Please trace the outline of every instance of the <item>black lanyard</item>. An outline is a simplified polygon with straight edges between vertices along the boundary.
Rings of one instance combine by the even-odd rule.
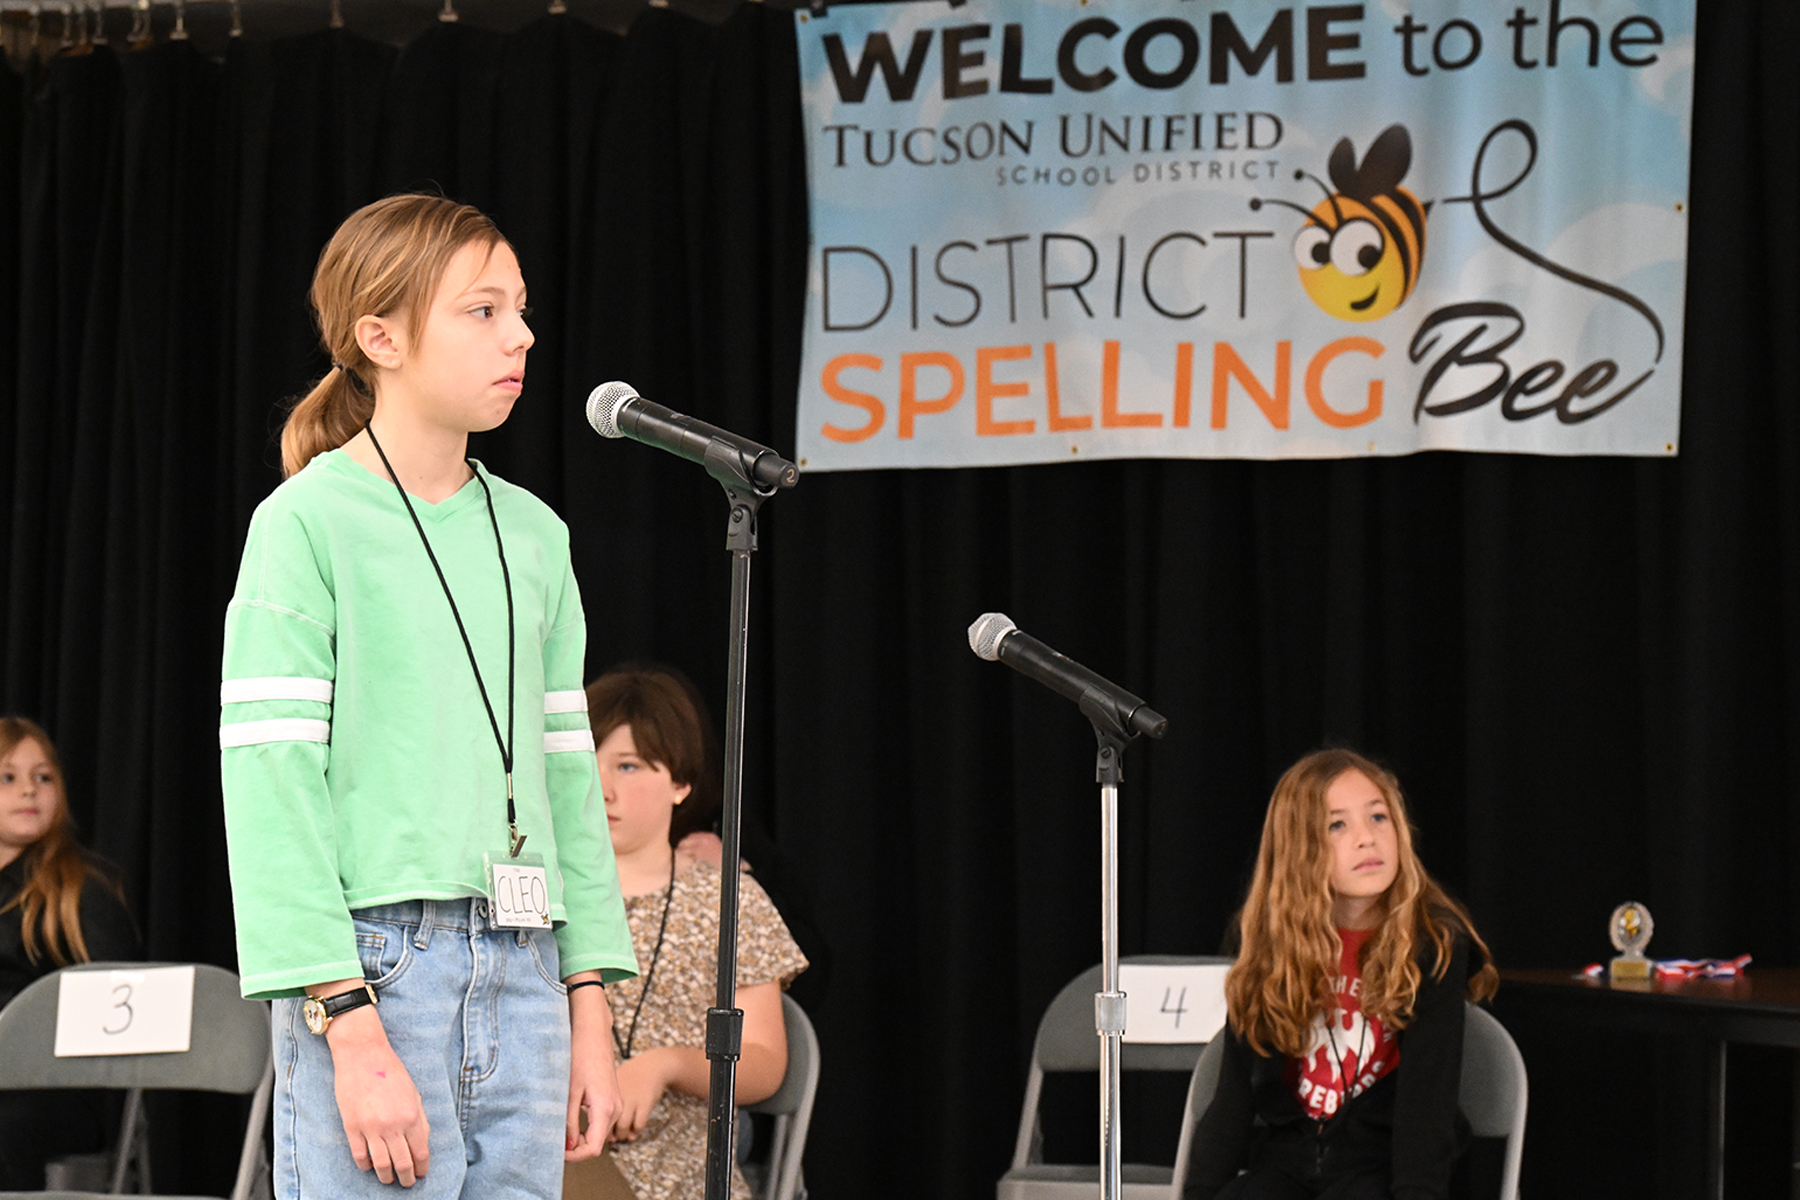
[[[676,877],[677,858],[672,848],[670,877],[657,938],[648,971],[643,980],[643,986],[633,1012],[631,1025],[625,1040],[621,1044],[616,1023],[613,1029],[613,1037],[621,1060],[631,1058],[642,1010],[655,980],[657,967],[664,944]]]
[[[516,629],[509,573],[490,487],[471,461],[465,460],[485,494],[496,543],[507,601],[508,651],[508,713],[507,734],[503,737],[467,632],[453,595],[420,520],[369,424],[365,429],[416,528],[442,587],[463,642],[500,753],[506,781],[510,856],[517,857],[526,839],[518,834],[512,779],[515,690]]]

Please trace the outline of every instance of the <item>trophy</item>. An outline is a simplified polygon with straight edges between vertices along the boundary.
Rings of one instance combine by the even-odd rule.
[[[1648,981],[1652,976],[1652,963],[1642,952],[1653,934],[1654,924],[1649,910],[1637,902],[1626,902],[1615,909],[1610,917],[1609,932],[1612,945],[1622,952],[1611,960],[1609,975],[1610,980]]]

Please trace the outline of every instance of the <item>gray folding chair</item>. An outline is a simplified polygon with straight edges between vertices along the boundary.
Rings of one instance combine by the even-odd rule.
[[[1497,1019],[1485,1010],[1470,1004],[1466,1013],[1462,1071],[1459,1103],[1476,1136],[1505,1138],[1505,1151],[1499,1200],[1517,1200],[1528,1097],[1528,1083],[1524,1061],[1513,1039]]]
[[[747,1111],[774,1115],[775,1122],[766,1175],[761,1188],[762,1200],[794,1200],[805,1195],[802,1168],[802,1161],[820,1070],[819,1042],[809,1018],[792,998],[783,992],[782,1003],[788,1051],[787,1068],[781,1085],[775,1093],[755,1105],[747,1106]]]
[[[78,1200],[122,1193],[129,1166],[138,1159],[140,1189],[147,1191],[147,1163],[142,1135],[142,1092],[147,1089],[195,1090],[254,1096],[239,1153],[239,1168],[230,1200],[248,1200],[263,1164],[262,1137],[273,1087],[268,1007],[264,1002],[242,1000],[237,975],[212,965],[196,964],[190,1047],[186,1052],[59,1058],[53,1055],[61,975],[74,971],[138,970],[170,964],[96,963],[66,969],[33,982],[0,1012],[0,1089],[126,1089],[126,1105],[110,1192],[56,1192],[0,1193],[0,1200]]]
[[[1525,1065],[1513,1039],[1494,1016],[1471,1003],[1466,1006],[1459,1104],[1475,1136],[1505,1138],[1505,1152],[1499,1200],[1517,1200],[1528,1093]],[[1204,1113],[1216,1089],[1223,1042],[1210,1044],[1196,1068],[1189,1095],[1189,1127],[1185,1129],[1176,1169],[1177,1188],[1185,1179],[1191,1123]]]
[[[1101,967],[1094,966],[1064,986],[1047,1008],[1038,1028],[1012,1163],[997,1184],[997,1200],[1093,1200],[1099,1186],[1099,1167],[1094,1164],[1044,1163],[1039,1108],[1045,1074],[1057,1072],[1098,1073],[1100,1053],[1094,1018],[1094,995],[1100,989]],[[1120,1047],[1123,1071],[1178,1071],[1191,1075],[1175,1166],[1121,1163],[1122,1200],[1171,1200],[1184,1176],[1191,1133],[1199,1112],[1194,1107],[1198,1094],[1194,1077],[1205,1043],[1148,1044],[1127,1042]],[[1155,955],[1125,957],[1121,963],[1150,965],[1227,964],[1229,958]]]

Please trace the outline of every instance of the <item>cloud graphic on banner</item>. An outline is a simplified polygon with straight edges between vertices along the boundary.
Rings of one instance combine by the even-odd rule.
[[[1695,61],[1695,49],[1691,38],[1684,38],[1669,46],[1658,58],[1657,62],[1643,69],[1637,76],[1638,90],[1659,110],[1673,117],[1679,122],[1681,137],[1691,142],[1692,90]]]
[[[1661,263],[1682,263],[1687,233],[1685,217],[1664,207],[1629,201],[1596,208],[1560,232],[1544,252],[1550,258],[1608,282],[1618,283],[1640,269]],[[1482,294],[1504,286],[1527,287],[1543,278],[1539,269],[1498,245],[1490,245],[1470,256],[1454,287],[1460,294]]]

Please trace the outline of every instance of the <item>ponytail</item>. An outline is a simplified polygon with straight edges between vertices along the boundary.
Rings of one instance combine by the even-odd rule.
[[[367,425],[374,412],[374,400],[359,388],[360,379],[347,368],[336,364],[291,410],[281,433],[281,444],[284,478],[293,476],[319,454],[344,445]]]

